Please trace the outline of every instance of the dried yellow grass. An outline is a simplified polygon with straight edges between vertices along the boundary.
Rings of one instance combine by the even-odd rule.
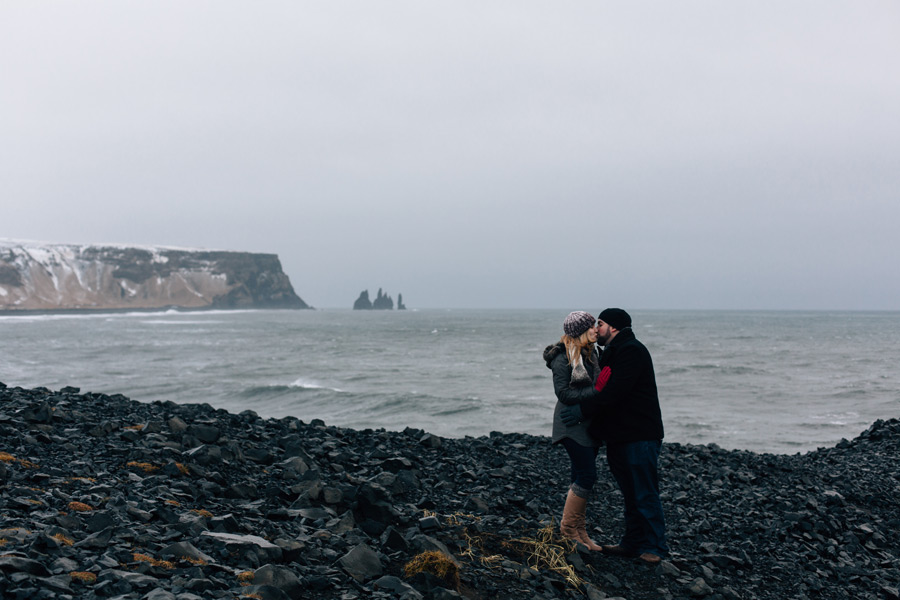
[[[563,576],[569,585],[580,586],[585,582],[576,573],[574,568],[565,558],[575,550],[575,543],[570,540],[554,537],[553,526],[548,526],[538,531],[535,538],[519,538],[502,542],[503,546],[520,552],[525,556],[530,567],[540,570],[548,570]]]
[[[126,464],[126,466],[140,469],[148,473],[153,472],[159,469],[159,467],[150,463],[144,462],[131,461]]]
[[[192,512],[200,516],[208,518],[213,518],[214,516],[210,511],[203,509],[191,509],[191,513]]]
[[[89,512],[95,509],[91,506],[81,502],[73,501],[68,503],[67,507],[70,510],[78,512]]]
[[[0,452],[0,462],[9,463],[16,463],[24,467],[29,468],[37,468],[38,465],[30,461],[16,458],[12,455],[6,452]]]
[[[184,475],[189,475],[189,471],[188,467],[181,463],[176,462],[175,464],[178,470]]]
[[[197,566],[203,566],[208,564],[208,561],[200,558],[196,558],[185,556],[181,556],[181,560],[185,561]]]
[[[63,545],[67,546],[71,546],[74,544],[74,540],[60,533],[53,535],[52,537]]]
[[[80,581],[87,584],[95,582],[97,578],[96,574],[88,572],[80,572],[74,571],[69,573],[69,576],[74,580]]]
[[[139,553],[133,553],[133,560],[136,562],[146,562],[156,567],[161,567],[167,569],[174,569],[175,565],[169,561],[164,561],[156,559],[148,555]]]
[[[252,571],[245,571],[238,574],[237,577],[238,582],[243,586],[250,586],[255,577],[255,573]]]
[[[77,477],[70,477],[63,482],[66,484],[70,484],[75,482],[92,483],[96,483],[96,479],[88,477],[81,477],[75,476]]]
[[[419,573],[426,572],[432,574],[453,587],[453,589],[458,589],[460,581],[459,576],[459,569],[455,562],[448,556],[441,552],[437,551],[428,551],[420,554],[404,565],[404,576],[409,579]]]
[[[459,511],[445,517],[446,523],[452,526],[462,525],[464,520],[472,522],[477,522],[481,520],[481,517]]]

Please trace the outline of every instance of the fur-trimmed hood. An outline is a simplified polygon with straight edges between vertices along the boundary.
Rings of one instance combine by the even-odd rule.
[[[560,354],[566,355],[565,345],[561,342],[557,342],[557,343],[549,345],[543,350],[543,357],[548,368],[552,368],[552,362],[555,357]]]

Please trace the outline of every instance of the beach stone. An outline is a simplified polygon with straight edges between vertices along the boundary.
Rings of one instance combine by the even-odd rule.
[[[117,588],[127,590],[123,593],[127,593],[134,588],[150,588],[158,585],[159,581],[157,578],[144,574],[116,569],[108,569],[110,570],[101,571],[98,576],[98,580],[107,580],[116,583],[121,583],[128,584]]]
[[[325,487],[322,491],[322,497],[324,502],[328,504],[336,504],[340,503],[343,499],[343,495],[342,491],[338,488],[334,487]]]
[[[190,424],[187,429],[187,434],[196,438],[204,444],[213,444],[217,442],[221,436],[221,432],[218,427],[212,425],[200,424]]]
[[[280,463],[280,465],[284,471],[286,477],[296,477],[305,473],[309,470],[309,467],[304,459],[299,456],[294,456]]]
[[[236,518],[230,513],[225,515],[212,517],[207,523],[210,530],[217,532],[228,533],[234,533],[240,530],[240,526]]]
[[[173,416],[166,421],[167,425],[170,431],[174,433],[185,433],[188,429],[188,424],[178,416]]]
[[[338,560],[340,564],[356,581],[361,583],[369,579],[382,575],[383,569],[380,558],[370,547],[365,544],[359,544]]]
[[[372,583],[374,590],[386,590],[398,596],[402,596],[408,600],[421,600],[424,596],[410,585],[399,578],[394,576],[383,576]]]
[[[703,578],[699,577],[692,580],[688,587],[688,590],[691,595],[695,597],[703,597],[708,596],[714,593],[714,591],[706,582]]]
[[[252,585],[242,589],[242,596],[247,597],[256,598],[260,600],[292,600],[292,597],[277,587],[270,585]],[[299,596],[296,598],[301,598],[304,596]]]
[[[464,597],[458,592],[441,587],[435,587],[430,590],[429,595],[430,600],[456,600]],[[536,600],[539,596],[535,596]]]
[[[187,558],[196,561],[211,563],[215,562],[211,556],[199,550],[191,542],[177,542],[165,547],[160,551],[160,555],[165,558],[172,557],[178,559]],[[206,535],[210,532],[204,532]]]
[[[409,544],[403,535],[395,528],[391,526],[385,530],[380,539],[383,548],[389,551],[405,551],[409,548]]]
[[[24,573],[41,577],[48,577],[52,574],[42,563],[31,559],[8,555],[4,555],[0,557],[0,570],[5,572],[20,573]]]
[[[96,533],[112,527],[116,526],[119,522],[114,513],[110,511],[95,511],[87,521],[86,526],[87,530],[93,533]]]
[[[151,591],[141,597],[141,600],[176,600],[176,596],[169,591],[159,588]]]
[[[326,525],[329,527],[330,531],[336,535],[343,535],[355,529],[356,527],[356,521],[351,511],[347,511],[340,518],[329,521]]]
[[[211,539],[215,541],[226,545],[226,547],[250,547],[254,549],[258,557],[264,562],[275,561],[280,561],[282,557],[282,551],[280,547],[259,536],[249,535],[241,535],[235,534],[204,531],[200,536],[205,539]]]
[[[228,487],[225,491],[225,497],[227,498],[250,499],[258,496],[258,490],[254,485],[243,482],[238,482]]]
[[[304,587],[301,581],[293,571],[285,567],[268,564],[261,567],[254,572],[253,584],[258,585],[266,585],[271,586],[280,590],[288,597],[292,599],[302,598],[304,594]]]
[[[268,448],[255,447],[254,448],[244,449],[243,454],[246,459],[255,463],[268,466],[274,464],[275,457]]]
[[[184,589],[204,595],[206,593],[218,588],[221,587],[211,580],[206,578],[201,578],[200,577],[191,579],[184,583]]]
[[[184,452],[184,458],[193,460],[202,466],[209,466],[215,464],[219,464],[223,460],[222,451],[219,447],[210,445],[201,445]]]
[[[443,444],[442,438],[432,434],[424,434],[419,441],[420,444],[428,448],[432,448],[434,449],[441,448]]]

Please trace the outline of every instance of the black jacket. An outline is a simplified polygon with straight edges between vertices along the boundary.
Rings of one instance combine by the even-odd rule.
[[[609,443],[660,440],[664,437],[663,426],[652,359],[646,347],[636,339],[631,328],[620,331],[603,352],[599,361],[599,368],[609,367],[611,371],[610,377],[602,391],[581,403],[583,413],[587,418],[594,417],[588,431],[594,438]]]

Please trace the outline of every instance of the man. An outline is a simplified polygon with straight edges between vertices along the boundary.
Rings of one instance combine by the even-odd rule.
[[[561,416],[568,425],[596,416],[588,432],[596,439],[606,443],[608,465],[624,497],[625,532],[618,545],[603,546],[603,552],[615,555],[637,557],[652,565],[668,555],[664,517],[659,495],[658,458],[664,433],[652,360],[647,348],[637,340],[631,328],[632,322],[627,312],[618,308],[608,308],[600,313],[597,324],[598,344],[605,346],[599,362],[602,376],[609,376],[604,386],[597,382],[598,393],[580,404],[566,407]]]

